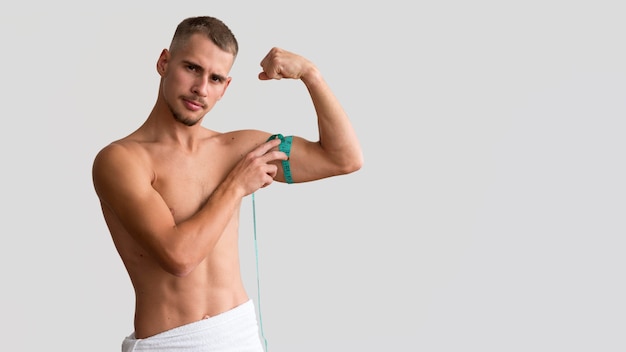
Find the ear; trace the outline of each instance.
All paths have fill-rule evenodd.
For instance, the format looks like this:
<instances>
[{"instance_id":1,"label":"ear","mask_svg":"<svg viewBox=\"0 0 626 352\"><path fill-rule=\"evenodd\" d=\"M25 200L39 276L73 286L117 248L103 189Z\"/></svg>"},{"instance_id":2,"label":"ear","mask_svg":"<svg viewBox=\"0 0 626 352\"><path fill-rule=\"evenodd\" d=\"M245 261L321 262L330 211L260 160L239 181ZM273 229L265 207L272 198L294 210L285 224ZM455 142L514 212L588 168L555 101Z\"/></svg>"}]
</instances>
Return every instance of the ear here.
<instances>
[{"instance_id":1,"label":"ear","mask_svg":"<svg viewBox=\"0 0 626 352\"><path fill-rule=\"evenodd\" d=\"M232 79L232 77L228 76L230 77L227 77L226 81L223 87L223 89L219 97L218 96L218 100L222 100L221 99L224 95Z\"/></svg>"},{"instance_id":2,"label":"ear","mask_svg":"<svg viewBox=\"0 0 626 352\"><path fill-rule=\"evenodd\" d=\"M157 71L161 77L162 76L164 75L167 69L167 65L169 61L170 55L170 51L169 53L168 49L163 49L159 57L156 65Z\"/></svg>"}]
</instances>

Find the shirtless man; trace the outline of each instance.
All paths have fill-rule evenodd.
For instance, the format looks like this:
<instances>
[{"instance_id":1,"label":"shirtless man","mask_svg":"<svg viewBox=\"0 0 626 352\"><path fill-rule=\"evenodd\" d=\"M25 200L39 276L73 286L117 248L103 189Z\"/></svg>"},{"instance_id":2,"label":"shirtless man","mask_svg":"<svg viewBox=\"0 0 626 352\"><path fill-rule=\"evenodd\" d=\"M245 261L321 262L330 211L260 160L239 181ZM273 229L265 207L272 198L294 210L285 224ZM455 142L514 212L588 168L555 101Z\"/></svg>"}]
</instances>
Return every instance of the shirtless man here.
<instances>
[{"instance_id":1,"label":"shirtless man","mask_svg":"<svg viewBox=\"0 0 626 352\"><path fill-rule=\"evenodd\" d=\"M272 48L261 62L260 80L299 79L307 89L317 114L319 141L311 141L293 135L290 154L280 150L281 138L269 140L271 133L255 130L241 130L224 133L211 130L200 125L204 117L224 94L231 81L229 73L238 51L238 44L230 29L218 19L209 16L184 19L178 26L169 48L162 51L155 66L161 78L155 106L143 124L127 136L104 147L96 156L93 165L93 181L110 234L128 273L135 291L134 332L122 342L122 351L231 351L262 351L253 303L245 291L240 274L238 250L238 218L242 199L274 181L299 183L350 173L360 169L363 161L360 145L347 116L315 65L303 57L279 48Z\"/></svg>"}]
</instances>

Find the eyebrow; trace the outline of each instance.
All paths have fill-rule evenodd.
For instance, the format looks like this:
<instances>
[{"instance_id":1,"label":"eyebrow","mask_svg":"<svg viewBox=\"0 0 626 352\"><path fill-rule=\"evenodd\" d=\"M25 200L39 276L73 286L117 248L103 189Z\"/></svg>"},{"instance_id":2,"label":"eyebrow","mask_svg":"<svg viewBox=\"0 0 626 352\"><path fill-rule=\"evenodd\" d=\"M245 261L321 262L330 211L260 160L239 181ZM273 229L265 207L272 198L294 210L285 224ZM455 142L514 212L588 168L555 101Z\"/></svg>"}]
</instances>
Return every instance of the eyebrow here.
<instances>
[{"instance_id":1,"label":"eyebrow","mask_svg":"<svg viewBox=\"0 0 626 352\"><path fill-rule=\"evenodd\" d=\"M182 61L185 65L189 65L197 67L200 70L204 72L205 70L205 68L198 64L197 63L186 60L182 60ZM227 77L220 74L214 73L210 75L212 76L210 77L217 78L221 81L225 81Z\"/></svg>"},{"instance_id":2,"label":"eyebrow","mask_svg":"<svg viewBox=\"0 0 626 352\"><path fill-rule=\"evenodd\" d=\"M214 78L218 78L220 82L222 82L226 81L226 77L222 75L218 74L212 74L211 76Z\"/></svg>"}]
</instances>

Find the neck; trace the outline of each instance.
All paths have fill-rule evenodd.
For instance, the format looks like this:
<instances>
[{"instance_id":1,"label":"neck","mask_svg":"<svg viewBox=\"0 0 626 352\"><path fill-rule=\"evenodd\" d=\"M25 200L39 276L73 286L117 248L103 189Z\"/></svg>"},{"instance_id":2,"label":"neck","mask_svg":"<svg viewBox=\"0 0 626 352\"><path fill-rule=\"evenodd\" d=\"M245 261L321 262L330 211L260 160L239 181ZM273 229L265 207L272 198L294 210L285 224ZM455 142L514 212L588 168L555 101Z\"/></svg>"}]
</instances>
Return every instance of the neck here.
<instances>
[{"instance_id":1,"label":"neck","mask_svg":"<svg viewBox=\"0 0 626 352\"><path fill-rule=\"evenodd\" d=\"M199 140L205 136L208 130L201 125L202 119L192 126L188 126L181 122L176 120L172 113L166 104L161 104L157 101L150 114L140 129L153 140L174 145L178 145L183 148L191 150L195 149Z\"/></svg>"}]
</instances>

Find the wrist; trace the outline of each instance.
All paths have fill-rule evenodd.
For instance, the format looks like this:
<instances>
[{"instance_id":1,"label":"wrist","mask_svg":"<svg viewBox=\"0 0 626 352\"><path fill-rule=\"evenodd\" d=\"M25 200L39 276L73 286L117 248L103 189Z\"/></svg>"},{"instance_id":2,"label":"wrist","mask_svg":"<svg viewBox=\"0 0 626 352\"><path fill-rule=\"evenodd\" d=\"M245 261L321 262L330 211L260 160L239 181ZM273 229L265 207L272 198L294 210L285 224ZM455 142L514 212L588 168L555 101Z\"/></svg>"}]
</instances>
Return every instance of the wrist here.
<instances>
[{"instance_id":1,"label":"wrist","mask_svg":"<svg viewBox=\"0 0 626 352\"><path fill-rule=\"evenodd\" d=\"M306 85L313 85L318 84L323 82L323 78L320 71L319 71L315 65L311 64L310 67L303 72L300 78Z\"/></svg>"},{"instance_id":2,"label":"wrist","mask_svg":"<svg viewBox=\"0 0 626 352\"><path fill-rule=\"evenodd\" d=\"M213 192L210 198L216 198L226 200L232 200L237 201L241 199L249 194L244 187L233 178L229 175Z\"/></svg>"}]
</instances>

